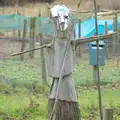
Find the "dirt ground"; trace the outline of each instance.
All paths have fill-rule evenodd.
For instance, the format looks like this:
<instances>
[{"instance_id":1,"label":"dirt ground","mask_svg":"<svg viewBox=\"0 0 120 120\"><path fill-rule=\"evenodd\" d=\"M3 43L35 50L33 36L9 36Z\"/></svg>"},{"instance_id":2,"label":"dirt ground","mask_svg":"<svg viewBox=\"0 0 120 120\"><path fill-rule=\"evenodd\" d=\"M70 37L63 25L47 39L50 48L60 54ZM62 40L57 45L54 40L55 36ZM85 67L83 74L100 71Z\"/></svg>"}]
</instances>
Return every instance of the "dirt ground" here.
<instances>
[{"instance_id":1,"label":"dirt ground","mask_svg":"<svg viewBox=\"0 0 120 120\"><path fill-rule=\"evenodd\" d=\"M10 55L17 52L21 52L20 51L21 42L17 41L7 40L0 40L0 59L1 59L11 58L12 56Z\"/></svg>"}]
</instances>

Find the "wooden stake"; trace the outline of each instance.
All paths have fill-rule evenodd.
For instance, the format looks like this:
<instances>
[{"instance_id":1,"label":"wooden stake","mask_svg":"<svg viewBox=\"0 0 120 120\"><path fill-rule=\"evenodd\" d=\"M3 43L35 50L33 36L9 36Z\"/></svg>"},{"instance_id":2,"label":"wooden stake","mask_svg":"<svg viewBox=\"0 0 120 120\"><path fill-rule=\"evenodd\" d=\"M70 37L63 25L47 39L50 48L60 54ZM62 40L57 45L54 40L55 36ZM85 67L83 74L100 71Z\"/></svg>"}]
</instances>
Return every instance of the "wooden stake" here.
<instances>
[{"instance_id":1,"label":"wooden stake","mask_svg":"<svg viewBox=\"0 0 120 120\"><path fill-rule=\"evenodd\" d=\"M24 27L23 36L21 48L21 52L23 52L25 48L25 39L27 32L27 20L24 20ZM24 60L24 55L22 54L20 59L23 60Z\"/></svg>"},{"instance_id":2,"label":"wooden stake","mask_svg":"<svg viewBox=\"0 0 120 120\"><path fill-rule=\"evenodd\" d=\"M34 49L35 47L35 43L36 31L35 32L36 26L36 18L34 17L35 18L31 18L31 22L30 26L31 24L30 29L30 38L32 38L32 40L28 43L30 44L29 47L30 49ZM31 59L34 58L35 53L36 52L32 51L29 53L29 56Z\"/></svg>"},{"instance_id":3,"label":"wooden stake","mask_svg":"<svg viewBox=\"0 0 120 120\"><path fill-rule=\"evenodd\" d=\"M119 50L119 43L118 30L118 18L117 13L115 13L114 22L114 31L116 31L116 34L114 36L114 53L116 54L117 52L118 55ZM119 65L119 57L117 54L116 58L117 56L117 68Z\"/></svg>"},{"instance_id":4,"label":"wooden stake","mask_svg":"<svg viewBox=\"0 0 120 120\"><path fill-rule=\"evenodd\" d=\"M97 67L96 65L97 69L96 67L97 78L97 82L98 94L99 103L100 115L100 119L103 120L103 116L102 107L102 102L101 95L100 82L99 68L99 40L98 38L96 42L97 46ZM97 18L97 7L96 0L94 0L94 4L95 14L95 23L96 31L96 35L98 35L98 31Z\"/></svg>"},{"instance_id":5,"label":"wooden stake","mask_svg":"<svg viewBox=\"0 0 120 120\"><path fill-rule=\"evenodd\" d=\"M78 23L79 27L79 31L78 29L79 33L79 38L81 38L81 20L79 20L79 25ZM81 51L81 45L79 45L79 57L81 57L82 56Z\"/></svg>"},{"instance_id":6,"label":"wooden stake","mask_svg":"<svg viewBox=\"0 0 120 120\"><path fill-rule=\"evenodd\" d=\"M106 58L108 58L108 40L106 38ZM108 26L106 21L105 24L105 34L108 34Z\"/></svg>"},{"instance_id":7,"label":"wooden stake","mask_svg":"<svg viewBox=\"0 0 120 120\"><path fill-rule=\"evenodd\" d=\"M30 23L30 37L32 40L30 40L29 43L29 49L32 49L32 41L33 40L32 36L33 29L32 26L33 22L33 18L31 18ZM32 58L32 55L31 54L33 53L29 52L29 57Z\"/></svg>"},{"instance_id":8,"label":"wooden stake","mask_svg":"<svg viewBox=\"0 0 120 120\"><path fill-rule=\"evenodd\" d=\"M105 109L104 112L104 120L113 120L113 109Z\"/></svg>"},{"instance_id":9,"label":"wooden stake","mask_svg":"<svg viewBox=\"0 0 120 120\"><path fill-rule=\"evenodd\" d=\"M42 68L42 81L43 79L42 83L46 85L47 83L47 75L46 64L45 53L44 49L41 49L40 52L40 56ZM40 35L39 37L40 45L41 47L44 43L43 42L43 37Z\"/></svg>"},{"instance_id":10,"label":"wooden stake","mask_svg":"<svg viewBox=\"0 0 120 120\"><path fill-rule=\"evenodd\" d=\"M81 45L80 45L76 47L76 57L79 64L79 60L81 56L81 48L80 50ZM81 20L78 20L78 37L80 40L81 36ZM76 38L76 36L74 37ZM76 40L77 39L75 39L75 40Z\"/></svg>"},{"instance_id":11,"label":"wooden stake","mask_svg":"<svg viewBox=\"0 0 120 120\"><path fill-rule=\"evenodd\" d=\"M47 83L47 76L46 63L45 55L45 51L46 50L42 49L40 51L40 56L42 68L42 83L46 85ZM44 44L43 38L42 34L39 34L38 38L39 37L40 46L43 46ZM41 15L41 11L39 11L39 18ZM41 22L39 19L39 26L41 26ZM39 30L40 32L40 29Z\"/></svg>"},{"instance_id":12,"label":"wooden stake","mask_svg":"<svg viewBox=\"0 0 120 120\"><path fill-rule=\"evenodd\" d=\"M21 39L21 30L18 30L18 39ZM20 27L21 25L21 17L19 21ZM21 13L17 12L19 13L17 14L21 16Z\"/></svg>"}]
</instances>

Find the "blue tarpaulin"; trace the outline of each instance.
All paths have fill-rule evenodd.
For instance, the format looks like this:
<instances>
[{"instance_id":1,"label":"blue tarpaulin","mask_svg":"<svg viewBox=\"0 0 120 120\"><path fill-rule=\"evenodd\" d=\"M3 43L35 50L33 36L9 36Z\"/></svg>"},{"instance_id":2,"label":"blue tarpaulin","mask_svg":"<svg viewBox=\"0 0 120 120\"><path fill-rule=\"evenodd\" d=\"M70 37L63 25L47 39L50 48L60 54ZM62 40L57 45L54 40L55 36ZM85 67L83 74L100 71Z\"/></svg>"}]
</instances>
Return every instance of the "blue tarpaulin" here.
<instances>
[{"instance_id":1,"label":"blue tarpaulin","mask_svg":"<svg viewBox=\"0 0 120 120\"><path fill-rule=\"evenodd\" d=\"M3 31L19 30L23 30L24 26L24 20L27 20L27 30L30 30L30 21L31 17L27 16L22 16L15 14L12 14L8 15L0 15L0 32ZM36 31L39 33L46 35L54 35L54 29L52 25L49 20L49 18L45 17L36 17ZM95 27L95 18L93 17L89 19L81 22L81 37L83 38L87 37L94 36L95 30L96 32ZM108 31L112 31L113 29L113 20L98 20L98 29L99 35L104 34L104 30L105 22L107 22L108 26ZM78 23L76 23L75 29L76 39L80 38L77 36L79 35L78 32L79 32L78 29ZM118 17L118 27L120 30L120 17Z\"/></svg>"},{"instance_id":2,"label":"blue tarpaulin","mask_svg":"<svg viewBox=\"0 0 120 120\"><path fill-rule=\"evenodd\" d=\"M83 38L87 37L94 36L95 30L96 32L95 25L95 18L91 17L93 18L87 19L89 20L83 21L81 23L81 37ZM108 28L108 32L111 31L113 31L113 20L98 20L98 34L100 35L104 34L105 30L105 22L107 22ZM76 24L75 29L76 39L78 39L78 24ZM120 17L118 17L118 27L120 30Z\"/></svg>"}]
</instances>

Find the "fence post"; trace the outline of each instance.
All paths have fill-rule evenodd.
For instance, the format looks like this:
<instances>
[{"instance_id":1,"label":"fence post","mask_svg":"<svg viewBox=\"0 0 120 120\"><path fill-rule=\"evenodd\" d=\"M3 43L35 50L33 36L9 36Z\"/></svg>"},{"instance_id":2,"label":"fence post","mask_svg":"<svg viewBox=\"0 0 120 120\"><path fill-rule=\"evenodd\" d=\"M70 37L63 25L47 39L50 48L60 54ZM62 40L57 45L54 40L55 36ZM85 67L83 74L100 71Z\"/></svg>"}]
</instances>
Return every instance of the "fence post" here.
<instances>
[{"instance_id":1,"label":"fence post","mask_svg":"<svg viewBox=\"0 0 120 120\"><path fill-rule=\"evenodd\" d=\"M35 48L35 44L36 30L36 18L34 17L35 18L31 18L30 29L30 38L32 38L32 40L30 40L29 45L29 49L34 49ZM35 52L36 51L31 51L29 54L29 56L31 59L34 58Z\"/></svg>"},{"instance_id":2,"label":"fence post","mask_svg":"<svg viewBox=\"0 0 120 120\"><path fill-rule=\"evenodd\" d=\"M46 64L45 53L45 49L41 49L40 52L40 56L42 68L42 82L43 84L47 84L47 77ZM41 34L39 34L39 40L40 46L43 46L44 42L43 39L43 35ZM41 20L40 19L41 15L41 11L39 9L39 17L38 15L39 23L39 31L40 33Z\"/></svg>"},{"instance_id":3,"label":"fence post","mask_svg":"<svg viewBox=\"0 0 120 120\"><path fill-rule=\"evenodd\" d=\"M106 58L108 58L108 40L106 38ZM106 21L105 24L105 34L108 34L108 26Z\"/></svg>"},{"instance_id":4,"label":"fence post","mask_svg":"<svg viewBox=\"0 0 120 120\"><path fill-rule=\"evenodd\" d=\"M79 38L81 38L81 20L79 20L78 27L79 34ZM80 44L79 47L79 57L81 57L82 56L80 47L82 46Z\"/></svg>"},{"instance_id":5,"label":"fence post","mask_svg":"<svg viewBox=\"0 0 120 120\"><path fill-rule=\"evenodd\" d=\"M25 38L27 34L27 20L24 20L24 26L23 37L21 47L21 52L23 52L25 48ZM20 59L23 60L24 60L24 54L22 54Z\"/></svg>"},{"instance_id":6,"label":"fence post","mask_svg":"<svg viewBox=\"0 0 120 120\"><path fill-rule=\"evenodd\" d=\"M76 48L75 44L73 44L73 57L74 55L73 59L75 62L76 63L77 63L77 59ZM76 40L75 27L74 30L72 34L73 34L73 39Z\"/></svg>"},{"instance_id":7,"label":"fence post","mask_svg":"<svg viewBox=\"0 0 120 120\"><path fill-rule=\"evenodd\" d=\"M81 45L80 45L76 47L76 55L77 63L78 63L81 56L81 48L80 50ZM78 20L78 38L81 38L81 20ZM74 37L76 40L75 28L74 30Z\"/></svg>"},{"instance_id":8,"label":"fence post","mask_svg":"<svg viewBox=\"0 0 120 120\"><path fill-rule=\"evenodd\" d=\"M21 37L21 30L18 30L18 38L20 41ZM20 28L21 26L21 19L20 17L19 24L20 22ZM21 12L20 14L18 10L18 16L19 14L21 18Z\"/></svg>"},{"instance_id":9,"label":"fence post","mask_svg":"<svg viewBox=\"0 0 120 120\"><path fill-rule=\"evenodd\" d=\"M113 120L113 109L104 109L104 120Z\"/></svg>"},{"instance_id":10,"label":"fence post","mask_svg":"<svg viewBox=\"0 0 120 120\"><path fill-rule=\"evenodd\" d=\"M117 68L119 65L119 54L118 56L119 50L119 43L118 30L118 18L117 13L115 13L114 22L114 30L116 33L114 36L114 53L116 53L117 61Z\"/></svg>"}]
</instances>

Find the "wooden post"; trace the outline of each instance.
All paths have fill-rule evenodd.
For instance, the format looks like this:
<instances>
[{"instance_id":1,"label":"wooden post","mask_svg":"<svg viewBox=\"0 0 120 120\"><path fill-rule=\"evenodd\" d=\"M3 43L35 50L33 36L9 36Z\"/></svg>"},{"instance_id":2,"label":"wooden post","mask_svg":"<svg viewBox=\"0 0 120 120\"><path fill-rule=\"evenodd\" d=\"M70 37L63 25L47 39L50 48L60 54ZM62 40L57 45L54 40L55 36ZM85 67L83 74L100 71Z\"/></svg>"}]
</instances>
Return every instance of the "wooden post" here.
<instances>
[{"instance_id":1,"label":"wooden post","mask_svg":"<svg viewBox=\"0 0 120 120\"><path fill-rule=\"evenodd\" d=\"M94 83L96 86L97 82L97 65L94 65L93 68L93 77ZM93 34L96 35L96 33Z\"/></svg>"},{"instance_id":2,"label":"wooden post","mask_svg":"<svg viewBox=\"0 0 120 120\"><path fill-rule=\"evenodd\" d=\"M46 50L42 49L40 51L40 56L42 68L42 82L43 84L47 84L47 76L46 63L45 55L45 51ZM43 38L42 34L39 34L39 38L40 46L43 46L44 44ZM41 11L39 11L39 18L41 15ZM39 19L39 26L41 26L41 22ZM39 30L40 32L40 29Z\"/></svg>"},{"instance_id":3,"label":"wooden post","mask_svg":"<svg viewBox=\"0 0 120 120\"><path fill-rule=\"evenodd\" d=\"M79 31L78 29L79 33L79 38L81 38L81 21L80 19L78 24L79 26ZM81 49L81 45L79 45L79 57L81 57L82 56L81 51L80 47Z\"/></svg>"},{"instance_id":4,"label":"wooden post","mask_svg":"<svg viewBox=\"0 0 120 120\"><path fill-rule=\"evenodd\" d=\"M18 30L18 39L22 38L21 37L21 30ZM21 27L21 18L20 17L19 23ZM21 13L17 12L19 13L17 14L21 16Z\"/></svg>"},{"instance_id":5,"label":"wooden post","mask_svg":"<svg viewBox=\"0 0 120 120\"><path fill-rule=\"evenodd\" d=\"M47 84L47 77L46 66L45 53L44 48L40 50L40 55L42 68L42 82L43 84ZM41 35L39 36L40 40L40 46L43 46L44 42L43 44L43 36Z\"/></svg>"},{"instance_id":6,"label":"wooden post","mask_svg":"<svg viewBox=\"0 0 120 120\"><path fill-rule=\"evenodd\" d=\"M25 48L25 39L27 32L27 20L24 20L24 27L23 36L21 48L21 52L23 52ZM24 60L24 54L22 54L20 59L23 60Z\"/></svg>"},{"instance_id":7,"label":"wooden post","mask_svg":"<svg viewBox=\"0 0 120 120\"><path fill-rule=\"evenodd\" d=\"M30 38L32 38L32 33L33 29L32 31L33 18L31 18L30 23ZM32 49L32 43L30 39L29 42L29 49ZM31 54L33 53L29 52L29 57L32 58L31 56L33 56Z\"/></svg>"},{"instance_id":8,"label":"wooden post","mask_svg":"<svg viewBox=\"0 0 120 120\"><path fill-rule=\"evenodd\" d=\"M119 54L118 56L119 50L119 39L118 34L119 36L118 31L118 18L117 13L115 13L114 22L114 30L116 33L114 36L114 53L118 55L116 55L117 59L117 68L119 65Z\"/></svg>"},{"instance_id":9,"label":"wooden post","mask_svg":"<svg viewBox=\"0 0 120 120\"><path fill-rule=\"evenodd\" d=\"M100 119L103 120L103 116L102 105L102 101L101 92L100 83L100 79L99 66L99 40L98 38L96 42L97 46L97 67L96 65L97 69L96 67L97 79L96 78L97 82L96 86L97 84L98 94L99 108L100 115ZM97 21L98 23L97 18L97 5L96 0L94 0L94 4L95 16L95 25L96 31L96 35L98 35L98 28Z\"/></svg>"},{"instance_id":10,"label":"wooden post","mask_svg":"<svg viewBox=\"0 0 120 120\"><path fill-rule=\"evenodd\" d=\"M105 109L104 112L104 120L113 120L113 109Z\"/></svg>"},{"instance_id":11,"label":"wooden post","mask_svg":"<svg viewBox=\"0 0 120 120\"><path fill-rule=\"evenodd\" d=\"M108 58L108 40L106 38L106 58ZM108 32L108 26L106 21L105 23L105 34L109 33Z\"/></svg>"},{"instance_id":12,"label":"wooden post","mask_svg":"<svg viewBox=\"0 0 120 120\"><path fill-rule=\"evenodd\" d=\"M94 83L96 86L97 82L97 66L95 64L93 67L93 75Z\"/></svg>"},{"instance_id":13,"label":"wooden post","mask_svg":"<svg viewBox=\"0 0 120 120\"><path fill-rule=\"evenodd\" d=\"M33 39L29 41L31 42L28 43L30 43L29 47L30 49L34 49L35 48L35 44L36 30L36 18L34 17L35 18L31 18L30 31L30 38L31 38ZM29 56L31 59L35 57L34 56L35 52L33 51L32 50L29 54Z\"/></svg>"},{"instance_id":14,"label":"wooden post","mask_svg":"<svg viewBox=\"0 0 120 120\"><path fill-rule=\"evenodd\" d=\"M80 45L76 47L76 57L78 64L79 62L79 60L81 56L81 48L80 50L81 45ZM81 20L78 20L78 39L81 38ZM76 39L76 34L75 37ZM75 31L75 30L74 29L74 31ZM74 34L75 34L75 33L74 32Z\"/></svg>"},{"instance_id":15,"label":"wooden post","mask_svg":"<svg viewBox=\"0 0 120 120\"><path fill-rule=\"evenodd\" d=\"M73 44L73 59L75 62L76 63L77 63L77 59L76 48L75 44ZM75 28L74 29L74 30L72 34L73 34L73 38L76 42L76 39Z\"/></svg>"}]
</instances>

